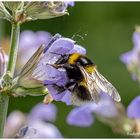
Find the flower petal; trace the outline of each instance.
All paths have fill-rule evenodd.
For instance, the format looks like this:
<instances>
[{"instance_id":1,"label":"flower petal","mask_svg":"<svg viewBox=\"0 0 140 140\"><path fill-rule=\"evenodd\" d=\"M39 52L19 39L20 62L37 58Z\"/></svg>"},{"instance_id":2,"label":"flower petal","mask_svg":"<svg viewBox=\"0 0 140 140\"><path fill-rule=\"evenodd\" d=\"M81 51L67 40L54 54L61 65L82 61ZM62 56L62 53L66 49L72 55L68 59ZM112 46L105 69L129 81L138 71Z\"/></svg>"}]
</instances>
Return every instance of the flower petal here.
<instances>
[{"instance_id":1,"label":"flower petal","mask_svg":"<svg viewBox=\"0 0 140 140\"><path fill-rule=\"evenodd\" d=\"M129 105L127 109L127 116L130 118L140 119L140 96L137 96L137 97L133 99L131 103Z\"/></svg>"},{"instance_id":2,"label":"flower petal","mask_svg":"<svg viewBox=\"0 0 140 140\"><path fill-rule=\"evenodd\" d=\"M64 86L67 82L68 81L65 70L63 69L57 69L49 65L47 65L46 70L46 80L44 82L45 85L54 84L58 85L59 86Z\"/></svg>"},{"instance_id":3,"label":"flower petal","mask_svg":"<svg viewBox=\"0 0 140 140\"><path fill-rule=\"evenodd\" d=\"M69 90L65 90L67 91L63 92L64 96L62 97L61 101L66 103L68 105L72 105L71 98L71 92Z\"/></svg>"},{"instance_id":4,"label":"flower petal","mask_svg":"<svg viewBox=\"0 0 140 140\"><path fill-rule=\"evenodd\" d=\"M133 33L133 39L134 47L140 47L140 33L136 31Z\"/></svg>"},{"instance_id":5,"label":"flower petal","mask_svg":"<svg viewBox=\"0 0 140 140\"><path fill-rule=\"evenodd\" d=\"M92 125L94 121L94 118L91 111L89 110L87 109L89 108L82 107L78 107L74 109L69 113L69 114L67 118L67 122L68 124L77 126L82 127L88 127Z\"/></svg>"},{"instance_id":6,"label":"flower petal","mask_svg":"<svg viewBox=\"0 0 140 140\"><path fill-rule=\"evenodd\" d=\"M128 51L130 52L123 53L120 57L121 61L126 64L127 64L131 63L132 57L133 59L134 51Z\"/></svg>"},{"instance_id":7,"label":"flower petal","mask_svg":"<svg viewBox=\"0 0 140 140\"><path fill-rule=\"evenodd\" d=\"M115 117L118 113L114 100L108 95L104 93L102 93L100 97L100 102L97 104L93 103L89 104L89 109L90 109L95 113L102 116L107 117Z\"/></svg>"},{"instance_id":8,"label":"flower petal","mask_svg":"<svg viewBox=\"0 0 140 140\"><path fill-rule=\"evenodd\" d=\"M47 46L52 37L52 35L48 32L43 31L39 31L37 32L36 33L36 45L39 46L43 44L45 44Z\"/></svg>"},{"instance_id":9,"label":"flower petal","mask_svg":"<svg viewBox=\"0 0 140 140\"><path fill-rule=\"evenodd\" d=\"M72 110L69 114L67 118L67 120L68 124L73 125L84 127L90 126L93 122L93 117L92 113L94 113L101 116L106 117L115 117L118 113L117 109L114 102L111 97L103 93L101 96L100 101L98 104L94 103L95 102L88 103L80 107L78 107Z\"/></svg>"},{"instance_id":10,"label":"flower petal","mask_svg":"<svg viewBox=\"0 0 140 140\"><path fill-rule=\"evenodd\" d=\"M26 123L26 117L22 112L18 111L14 111L10 113L6 121L4 132L4 137L7 138L12 138L14 135L15 137L15 135L20 128Z\"/></svg>"},{"instance_id":11,"label":"flower petal","mask_svg":"<svg viewBox=\"0 0 140 140\"><path fill-rule=\"evenodd\" d=\"M30 121L35 120L40 120L46 122L44 121L49 121L54 122L56 118L57 110L56 106L53 104L48 104L48 105L41 103L37 104L34 108L33 107L29 115L29 117Z\"/></svg>"},{"instance_id":12,"label":"flower petal","mask_svg":"<svg viewBox=\"0 0 140 140\"><path fill-rule=\"evenodd\" d=\"M81 46L76 44L75 46L74 44L74 48L68 53L70 54L75 53L79 53L83 55L87 54L86 53L86 49Z\"/></svg>"},{"instance_id":13,"label":"flower petal","mask_svg":"<svg viewBox=\"0 0 140 140\"><path fill-rule=\"evenodd\" d=\"M15 136L18 138L27 138L25 139L34 138L62 138L62 134L60 132L53 124L41 122L42 121L35 121L35 122L30 124L30 126L26 126L20 129L19 133Z\"/></svg>"},{"instance_id":14,"label":"flower petal","mask_svg":"<svg viewBox=\"0 0 140 140\"><path fill-rule=\"evenodd\" d=\"M63 55L67 53L71 50L73 49L74 45L74 41L68 38L60 38L56 40L50 47L46 52L45 56L43 60L44 60L49 64L55 63L58 59L59 57L60 59L61 55Z\"/></svg>"}]
</instances>

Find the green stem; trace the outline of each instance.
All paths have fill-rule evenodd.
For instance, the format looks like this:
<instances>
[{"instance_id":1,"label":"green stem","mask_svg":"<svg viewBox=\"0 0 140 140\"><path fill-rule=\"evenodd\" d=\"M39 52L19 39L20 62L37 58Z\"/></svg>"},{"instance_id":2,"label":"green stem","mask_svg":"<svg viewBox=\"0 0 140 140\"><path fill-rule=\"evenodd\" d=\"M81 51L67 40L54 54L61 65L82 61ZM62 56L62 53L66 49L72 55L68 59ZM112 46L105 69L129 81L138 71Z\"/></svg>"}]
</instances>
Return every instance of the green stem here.
<instances>
[{"instance_id":1,"label":"green stem","mask_svg":"<svg viewBox=\"0 0 140 140\"><path fill-rule=\"evenodd\" d=\"M9 60L7 68L7 72L10 71L12 78L14 75L15 68L17 56L18 47L19 39L20 29L20 25L18 24L12 24L12 28L11 37L10 49ZM4 126L7 114L8 109L9 97L9 96L1 94L0 95L0 138L4 137L3 136L3 134Z\"/></svg>"},{"instance_id":2,"label":"green stem","mask_svg":"<svg viewBox=\"0 0 140 140\"><path fill-rule=\"evenodd\" d=\"M4 35L4 20L0 19L0 30L1 28L0 37L0 41L1 43ZM1 45L0 47L2 47Z\"/></svg>"},{"instance_id":3,"label":"green stem","mask_svg":"<svg viewBox=\"0 0 140 140\"><path fill-rule=\"evenodd\" d=\"M4 137L3 136L4 126L7 114L8 107L9 97L5 95L0 94L0 138Z\"/></svg>"},{"instance_id":4,"label":"green stem","mask_svg":"<svg viewBox=\"0 0 140 140\"><path fill-rule=\"evenodd\" d=\"M13 24L12 27L11 40L11 44L10 51L9 60L8 64L7 71L11 71L10 72L13 77L15 68L17 55L18 47L19 39L20 29L20 25L18 24Z\"/></svg>"}]
</instances>

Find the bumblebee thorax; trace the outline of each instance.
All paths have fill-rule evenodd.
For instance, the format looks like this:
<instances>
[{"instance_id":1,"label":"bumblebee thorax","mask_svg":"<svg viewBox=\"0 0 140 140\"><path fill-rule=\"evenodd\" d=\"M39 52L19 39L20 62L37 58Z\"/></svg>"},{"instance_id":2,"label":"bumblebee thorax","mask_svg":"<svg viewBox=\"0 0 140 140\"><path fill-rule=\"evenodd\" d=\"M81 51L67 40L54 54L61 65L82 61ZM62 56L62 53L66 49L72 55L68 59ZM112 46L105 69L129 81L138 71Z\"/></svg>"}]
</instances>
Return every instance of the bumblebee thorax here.
<instances>
[{"instance_id":1,"label":"bumblebee thorax","mask_svg":"<svg viewBox=\"0 0 140 140\"><path fill-rule=\"evenodd\" d=\"M81 56L82 55L78 53L74 53L70 55L69 58L68 63L71 64L75 64Z\"/></svg>"},{"instance_id":2,"label":"bumblebee thorax","mask_svg":"<svg viewBox=\"0 0 140 140\"><path fill-rule=\"evenodd\" d=\"M69 64L74 65L72 64L77 64L77 65L85 67L88 66L94 66L95 64L89 59L85 56L78 53L74 53L70 55L68 61Z\"/></svg>"}]
</instances>

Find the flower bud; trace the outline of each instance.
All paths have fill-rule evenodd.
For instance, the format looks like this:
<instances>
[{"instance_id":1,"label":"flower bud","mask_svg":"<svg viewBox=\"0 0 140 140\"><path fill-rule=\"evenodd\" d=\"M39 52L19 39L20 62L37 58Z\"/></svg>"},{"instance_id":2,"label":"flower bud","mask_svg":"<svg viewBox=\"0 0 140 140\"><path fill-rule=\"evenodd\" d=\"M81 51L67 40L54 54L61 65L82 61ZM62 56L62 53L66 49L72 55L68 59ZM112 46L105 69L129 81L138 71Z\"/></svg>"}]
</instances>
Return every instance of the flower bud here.
<instances>
[{"instance_id":1,"label":"flower bud","mask_svg":"<svg viewBox=\"0 0 140 140\"><path fill-rule=\"evenodd\" d=\"M49 2L28 2L26 6L25 7L26 14L27 18L27 20L45 19L48 19L56 17L66 15L64 14L68 14L66 10L66 9L68 5L69 4L67 4L64 2L53 2L47 1Z\"/></svg>"},{"instance_id":2,"label":"flower bud","mask_svg":"<svg viewBox=\"0 0 140 140\"><path fill-rule=\"evenodd\" d=\"M0 18L3 18L9 20L11 19L11 15L10 14L6 9L3 3L4 2L0 2Z\"/></svg>"},{"instance_id":3,"label":"flower bud","mask_svg":"<svg viewBox=\"0 0 140 140\"><path fill-rule=\"evenodd\" d=\"M2 2L0 2L0 17L4 17L5 13L4 15L4 10L5 8Z\"/></svg>"},{"instance_id":4,"label":"flower bud","mask_svg":"<svg viewBox=\"0 0 140 140\"><path fill-rule=\"evenodd\" d=\"M22 23L33 20L42 19L48 19L56 17L66 15L64 14L68 14L67 10L66 10L68 6L74 6L74 2L70 2L60 1L56 2L49 1L45 1L47 2L0 2L0 17L4 18L8 20L13 23Z\"/></svg>"},{"instance_id":5,"label":"flower bud","mask_svg":"<svg viewBox=\"0 0 140 140\"><path fill-rule=\"evenodd\" d=\"M6 7L10 10L12 11L16 11L16 10L20 9L20 8L23 4L23 2L3 2L5 6Z\"/></svg>"}]
</instances>

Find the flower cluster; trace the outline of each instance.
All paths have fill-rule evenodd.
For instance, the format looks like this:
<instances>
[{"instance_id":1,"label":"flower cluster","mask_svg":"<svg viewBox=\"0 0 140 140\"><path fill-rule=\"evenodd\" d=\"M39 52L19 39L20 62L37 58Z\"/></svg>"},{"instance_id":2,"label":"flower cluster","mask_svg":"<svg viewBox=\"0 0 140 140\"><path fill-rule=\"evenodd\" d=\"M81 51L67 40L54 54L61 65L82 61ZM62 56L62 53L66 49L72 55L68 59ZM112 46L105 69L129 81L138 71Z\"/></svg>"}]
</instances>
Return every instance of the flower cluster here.
<instances>
[{"instance_id":1,"label":"flower cluster","mask_svg":"<svg viewBox=\"0 0 140 140\"><path fill-rule=\"evenodd\" d=\"M67 120L68 124L82 127L87 127L91 125L94 121L94 116L92 114L94 113L99 116L101 116L109 119L117 116L119 113L116 106L114 101L113 101L111 97L103 93L104 94L101 94L100 102L98 104L94 103L89 103L83 106L74 108L69 114L67 118Z\"/></svg>"},{"instance_id":2,"label":"flower cluster","mask_svg":"<svg viewBox=\"0 0 140 140\"><path fill-rule=\"evenodd\" d=\"M137 25L136 30L133 34L133 40L134 46L132 50L123 54L122 54L120 58L123 63L127 65L126 66L129 72L131 73L133 81L134 80L138 80L136 81L140 82L140 27L138 26Z\"/></svg>"},{"instance_id":3,"label":"flower cluster","mask_svg":"<svg viewBox=\"0 0 140 140\"><path fill-rule=\"evenodd\" d=\"M65 87L70 80L65 68L55 67L55 62L65 55L76 53L83 55L86 55L86 49L79 45L73 39L62 37L61 35L57 34L53 36L50 33L43 31L34 32L30 31L25 31L21 33L20 38L16 72L16 75L13 79L13 75L15 68L15 61L12 55L16 56L18 44L19 28L20 24L29 21L40 19L48 19L61 16L68 14L67 10L68 6L74 6L74 2L68 1L60 1L32 2L0 2L0 18L4 18L12 23L11 50L9 62L11 66L6 70L8 57L0 47L0 94L1 92L0 101L2 106L9 101L1 98L4 94L16 97L29 95L34 96L45 95L44 101L48 105L40 103L33 108L29 114L25 114L19 111L14 111L8 116L5 127L4 137L9 138L13 137L16 138L61 138L63 137L59 130L52 124L56 119L57 109L54 104L49 103L55 100L64 102L68 105L73 104L72 97L73 93ZM136 97L129 105L126 111L122 103L116 103L108 94L103 93L99 95L101 101L97 104L94 102L87 103L79 107L75 107L67 116L67 122L69 125L73 125L81 127L89 127L94 123L95 117L102 122L112 127L114 131L124 134L133 132L140 133L140 112L139 108L140 104L140 96ZM140 81L140 27L137 27L133 35L134 48L130 51L121 55L121 59L126 65L132 75L133 79ZM59 91L59 87L64 89ZM4 116L0 121L4 121ZM1 107L2 113L4 108ZM3 130L2 125L0 131ZM18 73L19 69L21 73ZM0 135L2 136L1 131Z\"/></svg>"},{"instance_id":4,"label":"flower cluster","mask_svg":"<svg viewBox=\"0 0 140 140\"><path fill-rule=\"evenodd\" d=\"M61 37L61 35L57 34L53 36L47 32L42 32L40 31L35 33L30 31L26 31L22 33L21 32L20 40L20 44L18 60L18 65L20 69L21 67L20 65L24 63L25 64L21 71L21 72L18 77L15 78L16 83L13 87L12 91L18 95L38 95L42 94L40 88L39 89L35 88L36 86L39 87L43 87L43 91L44 89L44 85L46 85L46 90L48 89L50 93L54 100L61 101L65 102L68 105L72 104L71 99L71 95L70 91L66 90L61 93L57 94L58 92L54 87L53 89L53 84L60 86L64 86L67 83L68 79L66 74L65 69L59 68L61 69L57 69L51 66L51 64L54 64L61 56L61 55L74 53L75 52L85 55L86 53L86 49L81 46L77 45L76 42L68 38ZM34 89L33 94L30 88L34 87ZM47 47L38 47L42 44ZM27 88L29 93L23 89L25 86L27 91ZM37 54L38 55L38 57L41 50L40 57L36 58ZM35 89L36 89L36 94L34 94L35 93ZM34 54L32 57L30 55ZM28 58L30 60L27 62ZM25 72L28 70L28 73ZM26 56L25 54L26 51ZM22 89L20 88L23 87Z\"/></svg>"},{"instance_id":5,"label":"flower cluster","mask_svg":"<svg viewBox=\"0 0 140 140\"><path fill-rule=\"evenodd\" d=\"M74 2L70 1L69 2L61 1L54 1L56 2L51 1L47 1L45 2L0 2L0 17L8 20L13 23L21 23L33 20L40 19L48 19L57 17L62 16L66 14L68 14L67 9L68 6L74 6Z\"/></svg>"},{"instance_id":6,"label":"flower cluster","mask_svg":"<svg viewBox=\"0 0 140 140\"><path fill-rule=\"evenodd\" d=\"M31 110L29 114L25 114L19 111L15 111L9 114L8 118L7 119L5 127L4 136L6 138L10 138L14 137L19 138L62 138L62 134L60 132L56 127L56 126L51 123L55 122L57 114L57 109L55 105L54 104L44 105L46 104L39 103Z\"/></svg>"},{"instance_id":7,"label":"flower cluster","mask_svg":"<svg viewBox=\"0 0 140 140\"><path fill-rule=\"evenodd\" d=\"M69 80L66 74L65 69L60 68L56 68L52 66L62 55L66 54L79 53L85 55L87 50L81 46L71 39L60 36L62 35L57 34L54 36L47 32L41 31L35 32L29 31L25 31L21 33L20 39L20 43L18 59L18 65L17 69L19 69L23 66L20 74L14 79L20 79L21 76L25 81L18 82L20 85L14 87L22 86L27 88L29 93L24 90L20 95L40 95L42 94L40 89L41 88L37 89L41 83L41 87L45 87L48 93L45 98L45 102L48 103L53 100L65 102L68 106L72 104L71 99L71 92L68 90L63 91L58 94L58 90L55 89L53 85L64 86L67 82ZM88 127L94 123L94 119L93 112L100 121L109 125L114 129L114 126L120 130L118 131L126 131L123 129L126 124L130 124L131 118L135 119L139 119L139 113L138 108L139 100L135 99L128 107L127 112L127 117L125 110L121 104L122 103L115 103L110 96L103 93L100 98L100 102L97 104L93 103L89 103L80 107L74 108L69 114L67 118L67 123L71 125L82 127ZM43 113L35 113L30 113L33 114L31 120L35 116L36 118L45 117ZM133 129L131 125L128 125L127 132L131 132ZM31 128L28 128L28 132L32 134L34 131L30 125ZM13 88L15 92L18 96L21 91ZM18 134L22 136L22 134L26 127ZM50 120L54 118L51 114ZM33 93L30 87L33 87ZM34 57L38 55L40 57ZM44 44L44 46L40 45ZM34 79L32 82L32 78ZM36 80L40 82L36 82Z\"/></svg>"},{"instance_id":8,"label":"flower cluster","mask_svg":"<svg viewBox=\"0 0 140 140\"><path fill-rule=\"evenodd\" d=\"M74 108L68 115L67 118L67 122L69 125L73 125L79 127L87 127L91 126L94 122L95 121L94 116L100 121L103 123L104 123L111 127L114 132L125 135L131 133L140 133L140 112L139 108L140 104L140 96L136 97L129 105L125 111L125 109L121 103L115 103L108 95L104 94L102 94L101 97L99 104L91 103L87 104L83 106Z\"/></svg>"}]
</instances>

